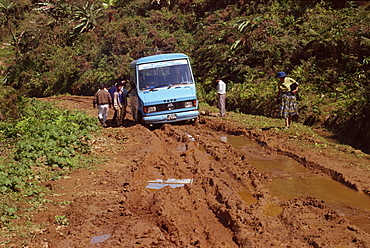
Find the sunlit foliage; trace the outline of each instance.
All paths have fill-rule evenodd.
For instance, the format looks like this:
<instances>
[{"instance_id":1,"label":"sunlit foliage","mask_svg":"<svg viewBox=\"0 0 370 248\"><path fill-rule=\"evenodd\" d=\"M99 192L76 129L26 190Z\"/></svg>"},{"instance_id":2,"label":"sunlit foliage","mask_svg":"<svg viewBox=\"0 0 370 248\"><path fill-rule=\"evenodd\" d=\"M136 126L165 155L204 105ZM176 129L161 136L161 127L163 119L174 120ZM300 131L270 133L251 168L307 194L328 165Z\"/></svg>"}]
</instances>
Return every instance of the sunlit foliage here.
<instances>
[{"instance_id":1,"label":"sunlit foliage","mask_svg":"<svg viewBox=\"0 0 370 248\"><path fill-rule=\"evenodd\" d=\"M345 133L350 130L352 137L370 137L368 132L365 136L360 129L368 128L369 111L370 37L370 6L368 2L309 0L257 1L166 0L162 1L142 0L92 0L88 1L50 0L32 5L27 0L22 0L10 8L2 8L3 26L10 23L14 33L13 46L20 53L14 64L7 69L6 83L17 89L24 89L31 96L45 96L59 93L92 94L100 82L111 84L122 78L128 78L128 65L133 59L137 59L143 48L172 47L174 52L183 52L191 56L201 100L215 104L215 87L213 78L221 75L228 84L228 109L248 113L274 116L276 109L274 102L276 91L276 72L284 71L301 83L300 102L301 121L311 125L322 121L321 115L327 116L325 124ZM352 121L358 124L358 128L350 129Z\"/></svg>"}]
</instances>

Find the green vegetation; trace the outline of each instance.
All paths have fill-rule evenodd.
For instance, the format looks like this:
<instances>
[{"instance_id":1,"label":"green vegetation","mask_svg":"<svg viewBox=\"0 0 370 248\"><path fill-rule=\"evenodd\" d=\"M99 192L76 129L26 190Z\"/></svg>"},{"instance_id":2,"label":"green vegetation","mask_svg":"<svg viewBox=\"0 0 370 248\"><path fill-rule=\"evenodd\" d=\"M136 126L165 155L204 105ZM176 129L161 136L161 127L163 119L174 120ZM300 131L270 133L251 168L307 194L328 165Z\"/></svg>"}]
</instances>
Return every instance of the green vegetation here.
<instances>
[{"instance_id":1,"label":"green vegetation","mask_svg":"<svg viewBox=\"0 0 370 248\"><path fill-rule=\"evenodd\" d=\"M186 0L182 1L120 0L65 0L40 2L28 0L0 0L1 34L2 42L12 42L15 61L11 64L7 63L2 73L4 83L33 97L38 97L65 93L91 95L96 89L97 83L104 82L111 84L122 78L129 79L128 65L144 48L172 47L175 52L184 52L191 57L201 100L215 105L215 86L213 80L215 76L222 76L228 84L228 110L255 115L275 116L276 72L283 71L301 83L300 102L300 121L307 125L324 125L355 146L370 152L370 87L368 81L370 70L370 14L370 5L367 1L292 0L276 1L235 1Z\"/></svg>"},{"instance_id":2,"label":"green vegetation","mask_svg":"<svg viewBox=\"0 0 370 248\"><path fill-rule=\"evenodd\" d=\"M29 211L40 209L45 199L43 198L47 192L42 183L48 180L55 180L60 179L62 175L67 173L72 169L85 166L89 163L85 156L90 150L89 142L92 134L98 131L98 126L95 118L89 117L77 111L60 110L47 103L43 103L37 100L19 97L9 100L8 96L8 101L3 103L13 106L13 111L4 113L3 116L5 120L0 123L0 192L1 196L0 209L0 227L8 226L11 219L18 218L18 210ZM4 93L11 95L15 93L13 89ZM64 219L57 219L61 224L66 223Z\"/></svg>"},{"instance_id":3,"label":"green vegetation","mask_svg":"<svg viewBox=\"0 0 370 248\"><path fill-rule=\"evenodd\" d=\"M67 217L64 215L62 216L55 216L55 222L56 224L68 226L69 225Z\"/></svg>"}]
</instances>

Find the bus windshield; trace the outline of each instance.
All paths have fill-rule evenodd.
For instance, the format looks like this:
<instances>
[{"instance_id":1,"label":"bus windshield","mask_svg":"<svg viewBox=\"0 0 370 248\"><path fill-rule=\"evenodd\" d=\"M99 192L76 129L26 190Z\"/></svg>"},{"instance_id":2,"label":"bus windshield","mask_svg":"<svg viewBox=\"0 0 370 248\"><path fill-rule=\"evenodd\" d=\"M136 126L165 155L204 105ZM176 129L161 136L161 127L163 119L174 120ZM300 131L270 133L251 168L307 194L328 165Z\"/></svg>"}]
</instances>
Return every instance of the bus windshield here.
<instances>
[{"instance_id":1,"label":"bus windshield","mask_svg":"<svg viewBox=\"0 0 370 248\"><path fill-rule=\"evenodd\" d=\"M193 79L191 75L190 67L186 59L182 59L178 60L158 62L152 63L142 64L138 66L139 82L139 86L140 90L153 89L153 88L166 87L166 86L170 87L177 84L194 84Z\"/></svg>"}]
</instances>

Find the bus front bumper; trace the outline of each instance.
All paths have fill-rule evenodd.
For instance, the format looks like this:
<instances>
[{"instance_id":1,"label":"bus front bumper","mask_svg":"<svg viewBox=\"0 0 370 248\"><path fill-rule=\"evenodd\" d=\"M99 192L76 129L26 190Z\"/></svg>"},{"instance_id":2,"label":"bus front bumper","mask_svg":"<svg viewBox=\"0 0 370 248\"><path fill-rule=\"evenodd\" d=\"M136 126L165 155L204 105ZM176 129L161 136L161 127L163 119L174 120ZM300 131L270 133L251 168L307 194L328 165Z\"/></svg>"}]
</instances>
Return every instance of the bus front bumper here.
<instances>
[{"instance_id":1,"label":"bus front bumper","mask_svg":"<svg viewBox=\"0 0 370 248\"><path fill-rule=\"evenodd\" d=\"M190 120L194 120L199 117L199 113L198 109L193 111L180 112L168 114L161 114L153 116L149 116L143 117L143 119L144 123L148 125L153 124L160 124L176 122Z\"/></svg>"}]
</instances>

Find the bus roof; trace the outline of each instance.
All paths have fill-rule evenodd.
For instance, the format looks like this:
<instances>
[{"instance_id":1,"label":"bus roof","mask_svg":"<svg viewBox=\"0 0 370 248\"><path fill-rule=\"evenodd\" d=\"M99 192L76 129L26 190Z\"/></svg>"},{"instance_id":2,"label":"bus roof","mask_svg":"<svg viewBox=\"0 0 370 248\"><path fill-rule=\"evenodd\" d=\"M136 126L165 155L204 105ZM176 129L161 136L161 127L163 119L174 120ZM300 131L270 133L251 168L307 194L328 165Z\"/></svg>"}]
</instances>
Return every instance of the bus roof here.
<instances>
[{"instance_id":1,"label":"bus roof","mask_svg":"<svg viewBox=\"0 0 370 248\"><path fill-rule=\"evenodd\" d=\"M164 54L154 55L146 57L139 58L139 59L134 61L130 63L130 68L135 68L136 65L142 64L159 62L164 61L179 59L188 59L188 56L182 53L171 53L167 54Z\"/></svg>"}]
</instances>

